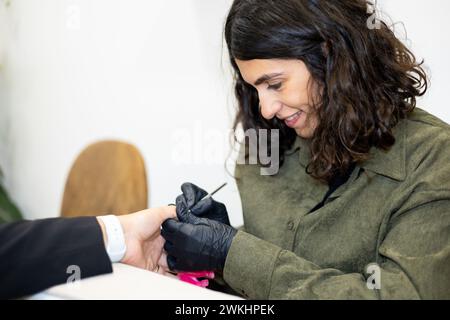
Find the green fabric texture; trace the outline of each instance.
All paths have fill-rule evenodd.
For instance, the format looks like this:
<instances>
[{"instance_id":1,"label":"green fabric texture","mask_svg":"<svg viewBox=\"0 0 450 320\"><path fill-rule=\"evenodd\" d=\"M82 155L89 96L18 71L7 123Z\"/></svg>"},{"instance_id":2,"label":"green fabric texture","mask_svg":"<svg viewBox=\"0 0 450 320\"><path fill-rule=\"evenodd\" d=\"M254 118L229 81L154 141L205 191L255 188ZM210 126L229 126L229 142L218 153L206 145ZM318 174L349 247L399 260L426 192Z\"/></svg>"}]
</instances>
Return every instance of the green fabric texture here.
<instances>
[{"instance_id":1,"label":"green fabric texture","mask_svg":"<svg viewBox=\"0 0 450 320\"><path fill-rule=\"evenodd\" d=\"M450 126L437 118L420 109L416 108L412 114L395 127L396 144L387 152L373 147L370 160L356 166L348 181L334 192L323 207L314 212L308 213L326 194L328 186L312 178L305 170L310 158L308 141L298 137L294 146L287 156L278 174L274 176L262 176L258 165L236 165L236 177L243 207L244 229L240 230L233 241L225 264L224 279L234 290L251 299L450 299ZM380 289L370 289L367 284L372 274L366 267L376 263L381 276Z\"/></svg>"}]
</instances>

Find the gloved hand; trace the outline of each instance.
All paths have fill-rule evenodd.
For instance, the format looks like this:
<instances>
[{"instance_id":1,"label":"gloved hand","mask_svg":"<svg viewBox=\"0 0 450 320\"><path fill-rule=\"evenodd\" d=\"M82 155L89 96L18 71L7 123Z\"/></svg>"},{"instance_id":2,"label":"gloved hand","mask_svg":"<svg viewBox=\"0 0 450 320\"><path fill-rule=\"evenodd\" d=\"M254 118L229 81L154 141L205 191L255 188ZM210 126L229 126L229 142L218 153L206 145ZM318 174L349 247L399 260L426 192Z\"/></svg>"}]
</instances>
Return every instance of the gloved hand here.
<instances>
[{"instance_id":1,"label":"gloved hand","mask_svg":"<svg viewBox=\"0 0 450 320\"><path fill-rule=\"evenodd\" d=\"M203 198L208 194L206 191L191 183L185 183L180 187L183 193L176 198L177 215L180 220L180 215L185 215L190 210L193 215L221 222L227 225L230 225L228 214L225 205L210 198L200 201Z\"/></svg>"},{"instance_id":2,"label":"gloved hand","mask_svg":"<svg viewBox=\"0 0 450 320\"><path fill-rule=\"evenodd\" d=\"M180 221L172 219L166 220L162 225L161 234L166 241L164 248L167 253L167 264L170 270L175 271L201 271L205 270L222 271L233 239L237 232L235 229L223 223L205 218L200 218L187 211L178 217Z\"/></svg>"}]
</instances>

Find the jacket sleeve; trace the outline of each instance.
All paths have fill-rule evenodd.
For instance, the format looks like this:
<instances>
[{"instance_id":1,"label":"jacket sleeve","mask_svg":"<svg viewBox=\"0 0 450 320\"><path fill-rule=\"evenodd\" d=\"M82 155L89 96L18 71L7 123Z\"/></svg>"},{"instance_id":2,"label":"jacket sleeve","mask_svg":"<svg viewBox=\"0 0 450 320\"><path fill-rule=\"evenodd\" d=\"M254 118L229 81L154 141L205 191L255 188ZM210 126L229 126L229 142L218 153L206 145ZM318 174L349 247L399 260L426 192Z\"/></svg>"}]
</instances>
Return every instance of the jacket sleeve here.
<instances>
[{"instance_id":1,"label":"jacket sleeve","mask_svg":"<svg viewBox=\"0 0 450 320\"><path fill-rule=\"evenodd\" d=\"M17 298L36 293L55 285L65 283L73 273L71 266L79 266L81 279L101 274L112 272L112 267L105 249L103 238L100 227L95 217L81 217L68 219L60 218L31 221L24 221L0 225L0 298L4 299Z\"/></svg>"},{"instance_id":2,"label":"jacket sleeve","mask_svg":"<svg viewBox=\"0 0 450 320\"><path fill-rule=\"evenodd\" d=\"M421 299L450 299L450 202L447 189L432 193L436 200L416 206L389 221L384 238L379 240L377 263L381 278L379 290L369 289L367 283L372 274L360 273L345 273L337 269L323 268L308 261L292 252L284 250L270 243L257 238L245 232L239 231L232 243L226 262L224 272L224 280L236 291L249 299Z\"/></svg>"}]
</instances>

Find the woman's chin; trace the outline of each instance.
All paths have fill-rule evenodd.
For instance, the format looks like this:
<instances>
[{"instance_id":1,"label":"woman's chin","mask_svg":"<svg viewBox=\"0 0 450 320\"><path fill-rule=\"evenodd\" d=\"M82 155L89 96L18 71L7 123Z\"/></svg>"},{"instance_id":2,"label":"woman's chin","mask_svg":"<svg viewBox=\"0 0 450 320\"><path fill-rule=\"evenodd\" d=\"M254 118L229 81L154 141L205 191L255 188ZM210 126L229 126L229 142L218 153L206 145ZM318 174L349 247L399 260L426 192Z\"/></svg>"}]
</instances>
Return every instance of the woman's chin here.
<instances>
[{"instance_id":1,"label":"woman's chin","mask_svg":"<svg viewBox=\"0 0 450 320\"><path fill-rule=\"evenodd\" d=\"M310 139L314 136L313 135L312 131L307 128L294 128L296 132L296 134L300 137L304 139Z\"/></svg>"}]
</instances>

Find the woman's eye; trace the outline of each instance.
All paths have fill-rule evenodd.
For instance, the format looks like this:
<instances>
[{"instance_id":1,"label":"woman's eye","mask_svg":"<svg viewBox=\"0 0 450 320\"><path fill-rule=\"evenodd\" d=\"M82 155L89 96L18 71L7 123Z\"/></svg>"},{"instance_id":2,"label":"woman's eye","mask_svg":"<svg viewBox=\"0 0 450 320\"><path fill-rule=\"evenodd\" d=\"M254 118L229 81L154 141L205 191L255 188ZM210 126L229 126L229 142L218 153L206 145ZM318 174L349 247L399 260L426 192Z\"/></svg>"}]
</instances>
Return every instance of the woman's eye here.
<instances>
[{"instance_id":1,"label":"woman's eye","mask_svg":"<svg viewBox=\"0 0 450 320\"><path fill-rule=\"evenodd\" d=\"M282 84L283 83L277 83L279 84L270 85L269 84L268 89L273 90L279 90L281 88Z\"/></svg>"}]
</instances>

